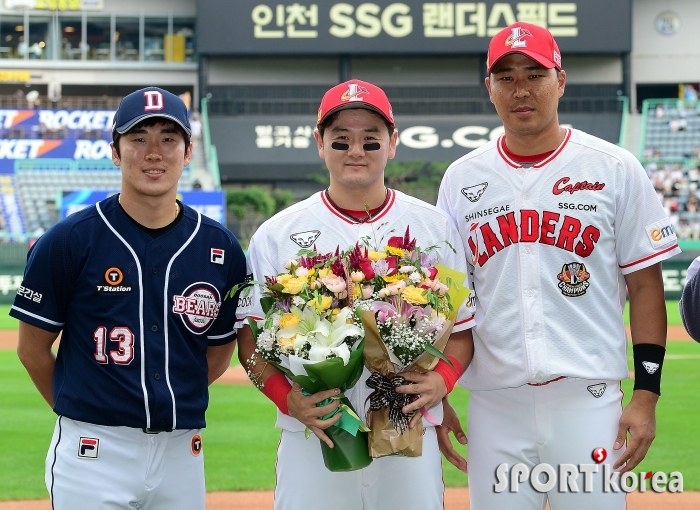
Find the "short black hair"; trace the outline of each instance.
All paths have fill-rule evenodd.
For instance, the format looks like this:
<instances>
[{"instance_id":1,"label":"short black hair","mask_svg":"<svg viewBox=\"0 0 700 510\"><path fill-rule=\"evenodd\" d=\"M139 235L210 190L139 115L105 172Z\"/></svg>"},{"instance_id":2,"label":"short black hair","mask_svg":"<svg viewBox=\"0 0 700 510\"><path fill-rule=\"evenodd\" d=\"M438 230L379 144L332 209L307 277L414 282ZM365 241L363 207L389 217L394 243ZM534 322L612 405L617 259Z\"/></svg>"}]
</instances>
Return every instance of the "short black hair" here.
<instances>
[{"instance_id":1,"label":"short black hair","mask_svg":"<svg viewBox=\"0 0 700 510\"><path fill-rule=\"evenodd\" d=\"M323 138L325 131L331 124L337 120L340 114L343 110L339 110L327 116L322 123L317 126L318 131L322 139ZM390 138L395 130L395 126L391 125L382 115L375 111L368 108L363 108L366 110L374 114L380 118L384 123L388 130Z\"/></svg>"},{"instance_id":2,"label":"short black hair","mask_svg":"<svg viewBox=\"0 0 700 510\"><path fill-rule=\"evenodd\" d=\"M119 143L120 137L127 135L134 130L142 128L154 126L160 124L172 125L183 138L185 142L185 154L187 154L187 150L191 142L191 138L180 124L164 117L150 117L134 125L126 132L122 134L115 131L113 133L113 143L118 156L121 158Z\"/></svg>"}]
</instances>

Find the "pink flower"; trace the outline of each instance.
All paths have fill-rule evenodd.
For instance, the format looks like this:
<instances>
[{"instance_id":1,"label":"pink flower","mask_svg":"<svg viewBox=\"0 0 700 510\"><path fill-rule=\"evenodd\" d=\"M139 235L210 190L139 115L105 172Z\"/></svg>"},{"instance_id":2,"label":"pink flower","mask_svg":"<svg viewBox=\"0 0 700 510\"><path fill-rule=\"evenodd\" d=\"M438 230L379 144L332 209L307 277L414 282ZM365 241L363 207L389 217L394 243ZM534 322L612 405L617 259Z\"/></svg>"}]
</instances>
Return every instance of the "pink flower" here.
<instances>
[{"instance_id":1,"label":"pink flower","mask_svg":"<svg viewBox=\"0 0 700 510\"><path fill-rule=\"evenodd\" d=\"M332 292L338 294L346 290L346 283L344 279L332 273L321 279L321 282Z\"/></svg>"},{"instance_id":2,"label":"pink flower","mask_svg":"<svg viewBox=\"0 0 700 510\"><path fill-rule=\"evenodd\" d=\"M431 288L432 290L438 293L438 295L442 297L446 294L449 289L447 285L444 284L438 280L436 280L432 283Z\"/></svg>"},{"instance_id":3,"label":"pink flower","mask_svg":"<svg viewBox=\"0 0 700 510\"><path fill-rule=\"evenodd\" d=\"M363 286L362 289L362 295L364 299L369 299L371 298L374 291L374 288L371 286Z\"/></svg>"},{"instance_id":4,"label":"pink flower","mask_svg":"<svg viewBox=\"0 0 700 510\"><path fill-rule=\"evenodd\" d=\"M398 295L406 286L406 280L399 280L399 281L392 283L388 285L384 288L379 291L379 296L383 298L385 297Z\"/></svg>"}]
</instances>

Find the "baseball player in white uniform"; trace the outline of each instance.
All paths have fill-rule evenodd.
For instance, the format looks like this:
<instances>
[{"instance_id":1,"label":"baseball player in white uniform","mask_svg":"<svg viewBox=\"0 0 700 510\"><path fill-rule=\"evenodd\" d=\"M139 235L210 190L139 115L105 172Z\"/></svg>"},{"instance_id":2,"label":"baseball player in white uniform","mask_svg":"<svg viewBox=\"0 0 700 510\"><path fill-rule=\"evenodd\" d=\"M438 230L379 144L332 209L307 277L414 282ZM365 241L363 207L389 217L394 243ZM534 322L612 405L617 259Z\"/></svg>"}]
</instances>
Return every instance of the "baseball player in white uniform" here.
<instances>
[{"instance_id":1,"label":"baseball player in white uniform","mask_svg":"<svg viewBox=\"0 0 700 510\"><path fill-rule=\"evenodd\" d=\"M263 224L252 238L248 252L250 270L256 281L283 271L285 263L303 248L325 253L349 247L368 237L371 246L383 247L389 236L404 232L408 225L419 246L438 245L437 256L441 263L466 272L466 264L458 234L446 215L431 205L384 186L384 169L388 159L394 157L397 135L389 101L379 87L356 79L331 88L322 99L316 135L319 152L330 171L330 187L281 212ZM293 385L274 367L260 363L249 365L255 346L249 326L244 326L239 333L239 356L242 363L254 372L262 367L263 392L279 407L277 425L282 431L277 460L276 509L328 509L353 510L394 508L432 510L443 509L443 487L441 461L434 428L424 419L425 431L422 457L391 456L375 459L367 468L349 472L331 472L324 466L319 440L333 445L323 430L339 420L339 415L328 420L319 419L339 404L316 407L316 403L339 392L335 389L303 397L298 385ZM421 395L403 410L409 412L427 406L435 419L442 419L441 399L454 384L471 357L472 347L470 329L474 323L472 309L464 305L458 311L453 332L445 351L457 368L427 374L405 373L406 379L416 384L401 386L401 392ZM367 398L372 391L365 384L370 372L366 368L360 381L346 394L359 416L364 417L368 407ZM260 319L264 316L259 304L260 293L257 288L250 301L243 298L237 314L241 322L248 318ZM316 434L306 439L304 431L307 426ZM454 252L445 241L456 248Z\"/></svg>"},{"instance_id":2,"label":"baseball player in white uniform","mask_svg":"<svg viewBox=\"0 0 700 510\"><path fill-rule=\"evenodd\" d=\"M643 459L655 435L655 406L660 393L660 379L666 339L666 316L660 262L680 252L674 232L641 165L628 151L577 130L560 127L556 110L566 82L558 46L548 30L519 21L493 36L488 49L486 85L506 133L459 159L445 172L437 205L448 213L458 228L473 276L476 299L473 360L459 382L470 390L468 455L471 509L540 510L549 499L552 510L625 509L624 492L604 492L604 469L629 471ZM526 481L513 492L509 471L497 471L522 463L530 472L542 462L558 471L561 464L598 464L590 493L584 492L584 475L577 476L578 493L558 485L542 493ZM633 398L623 412L620 380L628 378L626 334L622 318L626 286L630 299L630 314L636 378ZM442 449L453 463L466 470L466 464L447 441L447 432L463 435L451 408L439 433Z\"/></svg>"}]
</instances>

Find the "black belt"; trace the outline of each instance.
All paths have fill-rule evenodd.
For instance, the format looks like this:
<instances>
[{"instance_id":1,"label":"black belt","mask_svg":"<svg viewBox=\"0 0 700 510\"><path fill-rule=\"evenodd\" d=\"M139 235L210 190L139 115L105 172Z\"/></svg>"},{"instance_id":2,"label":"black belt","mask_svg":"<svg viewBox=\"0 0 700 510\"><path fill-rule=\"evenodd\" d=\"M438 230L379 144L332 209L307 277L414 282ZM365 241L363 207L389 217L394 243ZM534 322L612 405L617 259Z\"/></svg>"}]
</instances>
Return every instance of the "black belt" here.
<instances>
[{"instance_id":1,"label":"black belt","mask_svg":"<svg viewBox=\"0 0 700 510\"><path fill-rule=\"evenodd\" d=\"M141 431L147 434L158 434L162 432L172 432L172 429L160 429L146 428L142 428Z\"/></svg>"}]
</instances>

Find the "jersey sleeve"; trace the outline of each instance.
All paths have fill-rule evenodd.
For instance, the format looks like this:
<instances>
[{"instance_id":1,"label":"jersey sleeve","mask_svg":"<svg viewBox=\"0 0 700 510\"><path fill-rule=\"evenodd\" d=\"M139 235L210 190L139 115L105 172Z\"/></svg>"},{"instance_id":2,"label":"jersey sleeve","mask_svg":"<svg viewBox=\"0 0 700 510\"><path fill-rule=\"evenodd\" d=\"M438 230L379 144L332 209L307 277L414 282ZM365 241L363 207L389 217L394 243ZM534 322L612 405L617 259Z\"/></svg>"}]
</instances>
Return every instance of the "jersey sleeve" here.
<instances>
[{"instance_id":1,"label":"jersey sleeve","mask_svg":"<svg viewBox=\"0 0 700 510\"><path fill-rule=\"evenodd\" d=\"M278 272L269 261L265 249L264 241L266 237L262 230L258 230L251 240L248 250L247 267L247 271L254 282L260 282L264 281L265 276L272 276L277 274ZM264 313L259 302L262 296L262 286L254 284L246 288L241 295L241 305L237 313L237 327L241 327L247 324L247 319L260 320L264 319Z\"/></svg>"},{"instance_id":2,"label":"jersey sleeve","mask_svg":"<svg viewBox=\"0 0 700 510\"><path fill-rule=\"evenodd\" d=\"M446 218L446 241L450 244L440 248L441 253L440 262L453 269L457 270L466 274L466 278L462 284L470 289L470 294L466 301L459 307L455 320L453 331L458 332L471 328L475 326L474 316L475 312L474 301L474 292L471 272L467 263L459 233L451 223L450 219Z\"/></svg>"},{"instance_id":3,"label":"jersey sleeve","mask_svg":"<svg viewBox=\"0 0 700 510\"><path fill-rule=\"evenodd\" d=\"M629 161L623 161L623 182L618 184L618 189L615 228L617 261L622 273L626 274L643 269L666 259L680 252L675 232L649 179L640 163L630 155Z\"/></svg>"},{"instance_id":4,"label":"jersey sleeve","mask_svg":"<svg viewBox=\"0 0 700 510\"><path fill-rule=\"evenodd\" d=\"M51 332L61 332L65 323L66 312L75 281L75 273L69 248L68 231L60 226L56 226L43 235L34 245L29 252L22 283L18 290L10 311L11 316L21 321Z\"/></svg>"},{"instance_id":5,"label":"jersey sleeve","mask_svg":"<svg viewBox=\"0 0 700 510\"><path fill-rule=\"evenodd\" d=\"M247 273L245 256L235 237L231 247L233 254L229 268L229 276L226 286L222 293L224 295L218 317L213 326L207 333L208 346L217 346L224 345L233 341L236 339L236 331L235 327L237 308L240 291L231 296L228 295L230 289L243 284L246 278Z\"/></svg>"},{"instance_id":6,"label":"jersey sleeve","mask_svg":"<svg viewBox=\"0 0 700 510\"><path fill-rule=\"evenodd\" d=\"M700 276L698 272L700 265L700 257L694 259L689 268L687 274L687 281L682 293L679 303L679 309L682 321L685 328L688 333L695 341L700 342Z\"/></svg>"}]
</instances>

